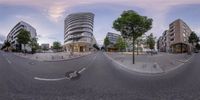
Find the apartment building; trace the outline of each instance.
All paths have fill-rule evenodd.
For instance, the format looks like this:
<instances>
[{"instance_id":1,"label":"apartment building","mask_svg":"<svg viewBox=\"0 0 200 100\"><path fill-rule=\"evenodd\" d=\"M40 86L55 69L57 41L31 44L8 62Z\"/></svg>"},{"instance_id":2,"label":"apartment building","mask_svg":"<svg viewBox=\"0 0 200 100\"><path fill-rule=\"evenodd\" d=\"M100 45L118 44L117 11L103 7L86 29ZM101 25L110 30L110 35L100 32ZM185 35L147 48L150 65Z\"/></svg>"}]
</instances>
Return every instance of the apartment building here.
<instances>
[{"instance_id":1,"label":"apartment building","mask_svg":"<svg viewBox=\"0 0 200 100\"><path fill-rule=\"evenodd\" d=\"M25 48L22 46L24 45L20 45L17 41L17 36L22 28L23 29L24 29L30 32L30 36L31 38L35 38L37 36L36 29L29 24L23 21L21 21L15 25L12 29L7 36L7 41L11 43L12 48L20 50L21 49L27 49L25 50L31 51L31 47L27 45L26 44Z\"/></svg>"},{"instance_id":2,"label":"apartment building","mask_svg":"<svg viewBox=\"0 0 200 100\"><path fill-rule=\"evenodd\" d=\"M170 52L170 45L169 36L169 32L170 31L166 30L161 34L163 35L159 38L158 42L159 40L158 44L159 42L159 51L162 52Z\"/></svg>"},{"instance_id":3,"label":"apartment building","mask_svg":"<svg viewBox=\"0 0 200 100\"><path fill-rule=\"evenodd\" d=\"M187 52L191 50L191 45L188 41L188 39L192 31L189 27L183 20L179 19L176 20L169 25L169 30L165 31L159 39L158 42L159 40L159 51L165 52L182 53Z\"/></svg>"},{"instance_id":4,"label":"apartment building","mask_svg":"<svg viewBox=\"0 0 200 100\"><path fill-rule=\"evenodd\" d=\"M74 13L69 15L65 18L64 31L64 47L66 51L71 52L71 51L78 52L86 52L94 50L93 45L96 44L96 41L93 35L93 28L94 14L89 12L83 12L81 13Z\"/></svg>"}]
</instances>

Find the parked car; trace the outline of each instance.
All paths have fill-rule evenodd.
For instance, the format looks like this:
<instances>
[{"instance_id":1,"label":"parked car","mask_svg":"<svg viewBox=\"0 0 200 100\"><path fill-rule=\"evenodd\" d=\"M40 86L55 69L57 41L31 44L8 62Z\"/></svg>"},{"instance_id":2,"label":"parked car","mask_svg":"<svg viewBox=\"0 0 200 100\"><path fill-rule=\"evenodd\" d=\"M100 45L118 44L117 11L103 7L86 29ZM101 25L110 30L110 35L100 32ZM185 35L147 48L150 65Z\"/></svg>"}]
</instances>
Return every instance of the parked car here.
<instances>
[{"instance_id":1,"label":"parked car","mask_svg":"<svg viewBox=\"0 0 200 100\"><path fill-rule=\"evenodd\" d=\"M146 51L146 54L154 54L152 55L157 54L159 53L155 50L150 50L150 49Z\"/></svg>"}]
</instances>

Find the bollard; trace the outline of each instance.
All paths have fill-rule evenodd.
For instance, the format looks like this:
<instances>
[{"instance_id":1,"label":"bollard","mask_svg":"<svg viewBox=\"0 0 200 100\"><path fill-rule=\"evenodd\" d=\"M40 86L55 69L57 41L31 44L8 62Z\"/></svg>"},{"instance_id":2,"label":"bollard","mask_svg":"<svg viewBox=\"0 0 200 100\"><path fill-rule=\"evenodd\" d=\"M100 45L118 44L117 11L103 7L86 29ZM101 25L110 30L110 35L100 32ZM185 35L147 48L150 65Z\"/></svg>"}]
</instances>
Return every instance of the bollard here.
<instances>
[{"instance_id":1,"label":"bollard","mask_svg":"<svg viewBox=\"0 0 200 100\"><path fill-rule=\"evenodd\" d=\"M157 68L157 64L155 62L153 65L154 68Z\"/></svg>"}]
</instances>

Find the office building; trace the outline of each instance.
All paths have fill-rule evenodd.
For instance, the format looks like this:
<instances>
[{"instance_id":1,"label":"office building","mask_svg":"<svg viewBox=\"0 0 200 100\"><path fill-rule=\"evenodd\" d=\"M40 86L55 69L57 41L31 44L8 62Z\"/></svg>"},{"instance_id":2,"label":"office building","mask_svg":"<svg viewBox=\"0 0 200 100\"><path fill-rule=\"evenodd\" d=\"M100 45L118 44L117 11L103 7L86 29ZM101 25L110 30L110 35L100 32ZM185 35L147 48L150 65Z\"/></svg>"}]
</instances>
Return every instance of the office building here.
<instances>
[{"instance_id":1,"label":"office building","mask_svg":"<svg viewBox=\"0 0 200 100\"><path fill-rule=\"evenodd\" d=\"M109 40L110 42L110 44L116 44L117 40L120 36L119 34L108 32L106 36Z\"/></svg>"},{"instance_id":2,"label":"office building","mask_svg":"<svg viewBox=\"0 0 200 100\"><path fill-rule=\"evenodd\" d=\"M44 50L49 50L49 44L45 43L47 44L41 44L41 49Z\"/></svg>"},{"instance_id":3,"label":"office building","mask_svg":"<svg viewBox=\"0 0 200 100\"><path fill-rule=\"evenodd\" d=\"M96 41L93 34L93 28L94 14L92 13L86 12L82 12L84 13L74 13L67 16L64 23L64 49L69 52L73 51L76 52L86 52L94 50L93 45L96 44Z\"/></svg>"},{"instance_id":4,"label":"office building","mask_svg":"<svg viewBox=\"0 0 200 100\"><path fill-rule=\"evenodd\" d=\"M7 36L7 41L11 43L12 48L17 49L17 50L24 49L23 45L20 45L17 41L17 36L19 33L21 29L23 29L30 32L30 36L31 38L35 38L37 36L36 29L34 28L29 24L23 21L21 21L15 25L12 29ZM26 50L31 51L31 47L27 45L25 47Z\"/></svg>"},{"instance_id":5,"label":"office building","mask_svg":"<svg viewBox=\"0 0 200 100\"><path fill-rule=\"evenodd\" d=\"M120 35L115 33L108 32L106 36L108 39L110 43L107 47L107 50L110 51L117 51L117 48L115 46L116 43L118 38L120 37Z\"/></svg>"}]
</instances>

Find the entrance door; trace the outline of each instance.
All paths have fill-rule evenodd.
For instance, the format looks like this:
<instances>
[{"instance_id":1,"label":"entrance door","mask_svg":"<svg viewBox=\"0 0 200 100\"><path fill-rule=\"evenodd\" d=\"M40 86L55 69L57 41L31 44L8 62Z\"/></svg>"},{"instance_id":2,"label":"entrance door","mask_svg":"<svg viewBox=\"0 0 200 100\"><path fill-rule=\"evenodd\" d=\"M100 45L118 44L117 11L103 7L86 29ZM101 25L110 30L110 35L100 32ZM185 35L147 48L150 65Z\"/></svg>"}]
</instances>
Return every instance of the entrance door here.
<instances>
[{"instance_id":1,"label":"entrance door","mask_svg":"<svg viewBox=\"0 0 200 100\"><path fill-rule=\"evenodd\" d=\"M83 52L83 46L80 46L80 52Z\"/></svg>"}]
</instances>

